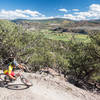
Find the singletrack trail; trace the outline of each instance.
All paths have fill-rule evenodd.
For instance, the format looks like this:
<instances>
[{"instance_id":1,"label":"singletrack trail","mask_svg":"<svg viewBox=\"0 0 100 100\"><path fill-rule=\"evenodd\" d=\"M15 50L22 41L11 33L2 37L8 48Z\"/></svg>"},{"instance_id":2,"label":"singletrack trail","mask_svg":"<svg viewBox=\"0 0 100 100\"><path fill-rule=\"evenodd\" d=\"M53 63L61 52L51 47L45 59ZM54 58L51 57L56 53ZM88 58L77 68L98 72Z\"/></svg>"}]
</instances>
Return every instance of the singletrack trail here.
<instances>
[{"instance_id":1,"label":"singletrack trail","mask_svg":"<svg viewBox=\"0 0 100 100\"><path fill-rule=\"evenodd\" d=\"M25 73L25 77L26 77L32 81L33 82L33 86L26 89L16 90L18 89L13 90L13 88L7 89L9 88L0 87L0 100L100 100L100 96L89 92L76 87L65 80L63 77L59 76L54 76L54 77L50 75L41 74L37 73ZM10 83L10 85L18 84L22 84L20 80L18 78L16 82Z\"/></svg>"}]
</instances>

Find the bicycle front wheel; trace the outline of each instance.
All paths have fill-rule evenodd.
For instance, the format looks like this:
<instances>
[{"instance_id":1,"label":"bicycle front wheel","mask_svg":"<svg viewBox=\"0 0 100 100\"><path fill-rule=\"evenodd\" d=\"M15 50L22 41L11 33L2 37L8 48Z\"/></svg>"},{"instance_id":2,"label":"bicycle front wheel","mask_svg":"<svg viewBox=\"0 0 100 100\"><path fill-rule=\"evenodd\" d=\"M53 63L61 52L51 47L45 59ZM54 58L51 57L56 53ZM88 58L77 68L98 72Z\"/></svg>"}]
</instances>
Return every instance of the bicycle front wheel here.
<instances>
[{"instance_id":1,"label":"bicycle front wheel","mask_svg":"<svg viewBox=\"0 0 100 100\"><path fill-rule=\"evenodd\" d=\"M20 79L21 77L21 82L28 86L32 86L33 85L32 82L31 82L22 75L21 75Z\"/></svg>"}]
</instances>

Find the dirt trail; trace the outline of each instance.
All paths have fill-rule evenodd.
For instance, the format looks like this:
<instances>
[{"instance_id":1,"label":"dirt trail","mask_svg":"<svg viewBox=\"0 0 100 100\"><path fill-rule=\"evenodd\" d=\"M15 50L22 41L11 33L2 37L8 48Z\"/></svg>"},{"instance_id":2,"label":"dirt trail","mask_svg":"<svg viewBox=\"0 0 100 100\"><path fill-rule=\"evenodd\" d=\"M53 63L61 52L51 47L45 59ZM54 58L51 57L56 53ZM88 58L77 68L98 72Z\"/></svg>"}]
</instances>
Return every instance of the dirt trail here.
<instances>
[{"instance_id":1,"label":"dirt trail","mask_svg":"<svg viewBox=\"0 0 100 100\"><path fill-rule=\"evenodd\" d=\"M29 88L20 90L14 90L1 87L0 88L0 100L100 100L100 96L86 91L81 89L74 86L68 82L67 83L63 77L52 77L51 75L47 75L41 74L41 75L37 73L33 74L34 73L25 73L25 76L33 82L33 86ZM10 84L22 84L19 79L15 82Z\"/></svg>"}]
</instances>

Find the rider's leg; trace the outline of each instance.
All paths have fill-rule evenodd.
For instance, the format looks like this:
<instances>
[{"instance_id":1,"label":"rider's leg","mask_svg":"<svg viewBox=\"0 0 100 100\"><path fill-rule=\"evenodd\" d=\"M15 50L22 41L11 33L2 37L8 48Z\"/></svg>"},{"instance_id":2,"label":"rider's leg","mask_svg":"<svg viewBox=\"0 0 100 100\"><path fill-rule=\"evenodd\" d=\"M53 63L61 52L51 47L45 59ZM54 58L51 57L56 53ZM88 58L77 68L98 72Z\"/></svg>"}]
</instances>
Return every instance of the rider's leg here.
<instances>
[{"instance_id":1,"label":"rider's leg","mask_svg":"<svg viewBox=\"0 0 100 100\"><path fill-rule=\"evenodd\" d=\"M10 75L14 77L16 77L16 74L12 71ZM11 82L15 80L9 77Z\"/></svg>"},{"instance_id":2,"label":"rider's leg","mask_svg":"<svg viewBox=\"0 0 100 100\"><path fill-rule=\"evenodd\" d=\"M14 80L10 78L8 72L4 73L6 76L4 78L4 83L7 84L8 84L8 83L13 81ZM15 73L13 72L11 72L10 76L11 74L14 78L15 77Z\"/></svg>"}]
</instances>

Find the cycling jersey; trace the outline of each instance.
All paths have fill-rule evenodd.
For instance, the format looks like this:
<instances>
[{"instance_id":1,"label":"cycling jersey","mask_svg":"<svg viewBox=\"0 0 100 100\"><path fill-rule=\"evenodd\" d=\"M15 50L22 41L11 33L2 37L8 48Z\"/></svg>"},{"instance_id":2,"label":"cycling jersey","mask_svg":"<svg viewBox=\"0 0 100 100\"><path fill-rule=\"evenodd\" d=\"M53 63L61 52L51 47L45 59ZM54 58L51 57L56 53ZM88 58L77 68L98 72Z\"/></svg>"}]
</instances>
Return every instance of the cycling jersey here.
<instances>
[{"instance_id":1,"label":"cycling jersey","mask_svg":"<svg viewBox=\"0 0 100 100\"><path fill-rule=\"evenodd\" d=\"M13 67L11 64L8 66L8 70L4 70L4 74L9 75L15 76L14 75L14 73L12 73Z\"/></svg>"},{"instance_id":2,"label":"cycling jersey","mask_svg":"<svg viewBox=\"0 0 100 100\"><path fill-rule=\"evenodd\" d=\"M16 74L13 72L14 67L15 65L15 67L19 65L15 59L13 59L15 60L8 65L8 69L4 70L4 74L9 75L15 76L14 75ZM14 66L12 64L13 62Z\"/></svg>"}]
</instances>

